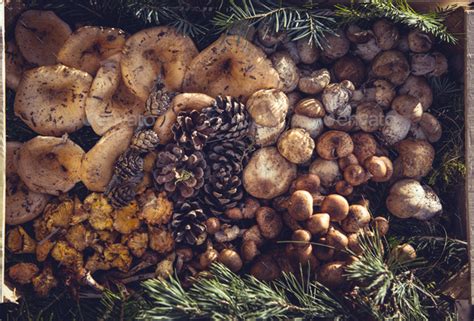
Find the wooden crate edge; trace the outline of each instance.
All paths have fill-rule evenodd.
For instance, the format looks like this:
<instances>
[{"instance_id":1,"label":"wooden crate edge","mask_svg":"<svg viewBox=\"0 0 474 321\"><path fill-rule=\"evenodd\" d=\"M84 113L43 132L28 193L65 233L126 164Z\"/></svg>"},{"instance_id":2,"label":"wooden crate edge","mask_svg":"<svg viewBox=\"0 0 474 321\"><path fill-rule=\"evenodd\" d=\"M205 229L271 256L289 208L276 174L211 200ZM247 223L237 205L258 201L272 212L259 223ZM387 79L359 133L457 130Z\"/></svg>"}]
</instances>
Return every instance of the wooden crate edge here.
<instances>
[{"instance_id":1,"label":"wooden crate edge","mask_svg":"<svg viewBox=\"0 0 474 321\"><path fill-rule=\"evenodd\" d=\"M0 182L0 210L0 235L0 303L3 303L4 299L4 275L5 271L4 267L5 251L4 243L5 229L5 211L3 210L5 205L5 190L6 182L5 167L6 145L6 120L5 109L6 111L5 98L6 91L5 82L5 62L4 51L5 47L4 38L4 1L0 0L0 107L1 105L0 114L0 171L1 175Z\"/></svg>"}]
</instances>

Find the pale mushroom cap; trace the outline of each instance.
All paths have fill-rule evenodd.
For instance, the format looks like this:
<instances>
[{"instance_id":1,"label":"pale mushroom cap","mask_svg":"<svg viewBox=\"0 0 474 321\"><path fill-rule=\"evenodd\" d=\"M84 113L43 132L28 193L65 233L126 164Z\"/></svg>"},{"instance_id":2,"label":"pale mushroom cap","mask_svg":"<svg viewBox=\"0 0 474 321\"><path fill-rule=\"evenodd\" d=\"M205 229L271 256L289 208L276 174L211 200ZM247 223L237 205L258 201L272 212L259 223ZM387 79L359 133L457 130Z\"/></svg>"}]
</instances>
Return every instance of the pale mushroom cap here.
<instances>
[{"instance_id":1,"label":"pale mushroom cap","mask_svg":"<svg viewBox=\"0 0 474 321\"><path fill-rule=\"evenodd\" d=\"M291 128L302 128L306 130L310 135L313 139L320 135L324 129L324 125L323 120L322 118L312 118L302 115L298 114L294 114L291 119Z\"/></svg>"},{"instance_id":2,"label":"pale mushroom cap","mask_svg":"<svg viewBox=\"0 0 474 321\"><path fill-rule=\"evenodd\" d=\"M137 97L132 94L122 81L119 60L111 59L104 61L92 83L86 103L85 108L87 119L96 134L101 135L114 126L125 121L132 125L138 124L139 117L144 111L145 106Z\"/></svg>"},{"instance_id":3,"label":"pale mushroom cap","mask_svg":"<svg viewBox=\"0 0 474 321\"><path fill-rule=\"evenodd\" d=\"M424 140L417 140L408 139L400 141L396 146L396 148L399 153L399 158L401 159L402 173L404 176L412 178L418 178L426 176L431 169L435 154L435 151L432 145L428 142Z\"/></svg>"},{"instance_id":4,"label":"pale mushroom cap","mask_svg":"<svg viewBox=\"0 0 474 321\"><path fill-rule=\"evenodd\" d=\"M289 101L287 96L282 91L274 89L263 89L257 91L250 96L246 104L247 109L251 117L257 124L262 126L273 127L277 126L284 121L289 108Z\"/></svg>"},{"instance_id":5,"label":"pale mushroom cap","mask_svg":"<svg viewBox=\"0 0 474 321\"><path fill-rule=\"evenodd\" d=\"M426 80L426 78L418 76L410 75L404 83L399 89L399 94L406 94L414 97L418 99L422 106L425 112L431 105L433 101L433 93L431 87Z\"/></svg>"},{"instance_id":6,"label":"pale mushroom cap","mask_svg":"<svg viewBox=\"0 0 474 321\"><path fill-rule=\"evenodd\" d=\"M375 103L369 102L365 102L357 106L355 117L358 126L365 132L373 132L377 130L382 126L384 118L384 114L382 109Z\"/></svg>"},{"instance_id":7,"label":"pale mushroom cap","mask_svg":"<svg viewBox=\"0 0 474 321\"><path fill-rule=\"evenodd\" d=\"M402 52L394 50L389 50L381 53L373 60L371 69L373 74L378 77L384 78L396 85L401 85L406 80L410 73L410 67L406 58Z\"/></svg>"},{"instance_id":8,"label":"pale mushroom cap","mask_svg":"<svg viewBox=\"0 0 474 321\"><path fill-rule=\"evenodd\" d=\"M272 62L273 66L278 73L282 84L282 89L285 93L288 92L292 92L298 86L299 76L298 70L295 62L290 55L290 54L284 51L280 51L273 54L270 58Z\"/></svg>"},{"instance_id":9,"label":"pale mushroom cap","mask_svg":"<svg viewBox=\"0 0 474 321\"><path fill-rule=\"evenodd\" d=\"M113 174L113 168L116 160L128 147L133 134L133 128L126 123L122 123L113 127L103 135L93 148L86 153L82 161L81 174L81 179L84 184L89 190L99 192L104 192Z\"/></svg>"},{"instance_id":10,"label":"pale mushroom cap","mask_svg":"<svg viewBox=\"0 0 474 321\"><path fill-rule=\"evenodd\" d=\"M413 179L402 179L394 184L391 188L389 195L386 200L386 204L389 211L394 215L400 218L409 218L416 214L422 207L425 197L425 191L419 182Z\"/></svg>"},{"instance_id":11,"label":"pale mushroom cap","mask_svg":"<svg viewBox=\"0 0 474 321\"><path fill-rule=\"evenodd\" d=\"M199 92L204 93L210 96L227 95L244 99L244 100L257 90L261 89L280 88L281 84L278 73L272 66L271 62L261 50L243 38L236 36L228 36L224 35L212 44L201 52L191 63L185 77L183 89L188 92Z\"/></svg>"},{"instance_id":12,"label":"pale mushroom cap","mask_svg":"<svg viewBox=\"0 0 474 321\"><path fill-rule=\"evenodd\" d=\"M296 128L285 131L280 137L277 144L278 150L282 156L283 156L289 161L296 164L301 164L306 162L310 160L312 156L315 147L315 143L306 130L300 128Z\"/></svg>"},{"instance_id":13,"label":"pale mushroom cap","mask_svg":"<svg viewBox=\"0 0 474 321\"><path fill-rule=\"evenodd\" d=\"M58 62L71 67L87 72L94 76L100 66L101 61L111 56L120 52L125 43L126 35L123 30L115 28L109 28L90 26L85 26L74 31L66 41L58 53Z\"/></svg>"},{"instance_id":14,"label":"pale mushroom cap","mask_svg":"<svg viewBox=\"0 0 474 321\"><path fill-rule=\"evenodd\" d=\"M40 67L26 71L18 87L14 105L15 113L20 118L32 129L36 132L42 135L60 136L66 133L71 133L82 127L85 123L86 118L85 111L85 104L86 100L92 80L92 78L88 73L58 64L58 65Z\"/></svg>"},{"instance_id":15,"label":"pale mushroom cap","mask_svg":"<svg viewBox=\"0 0 474 321\"><path fill-rule=\"evenodd\" d=\"M432 188L426 185L423 185L423 189L425 190L425 199L421 208L417 213L412 216L414 218L425 221L430 219L437 215L442 214L443 208L441 202L439 198Z\"/></svg>"},{"instance_id":16,"label":"pale mushroom cap","mask_svg":"<svg viewBox=\"0 0 474 321\"><path fill-rule=\"evenodd\" d=\"M18 162L18 173L23 182L27 185L30 190L40 193L46 193L52 195L58 195L66 192L73 188L76 183L80 181L80 175L81 161L84 154L82 148L66 137L59 138L55 137L37 136L24 144L20 150Z\"/></svg>"},{"instance_id":17,"label":"pale mushroom cap","mask_svg":"<svg viewBox=\"0 0 474 321\"><path fill-rule=\"evenodd\" d=\"M254 139L256 144L262 147L269 146L275 144L281 134L285 129L286 124L284 121L275 127L271 127L261 126L252 121L249 132Z\"/></svg>"},{"instance_id":18,"label":"pale mushroom cap","mask_svg":"<svg viewBox=\"0 0 474 321\"><path fill-rule=\"evenodd\" d=\"M385 117L385 121L384 125L381 130L383 140L387 145L392 145L404 139L408 135L411 125L411 121L407 118L402 116L395 111L392 110L387 113Z\"/></svg>"},{"instance_id":19,"label":"pale mushroom cap","mask_svg":"<svg viewBox=\"0 0 474 321\"><path fill-rule=\"evenodd\" d=\"M60 49L71 33L71 28L52 11L27 10L19 18L15 30L15 38L21 52L25 59L32 63L40 65L51 65L56 63L57 59L57 55Z\"/></svg>"},{"instance_id":20,"label":"pale mushroom cap","mask_svg":"<svg viewBox=\"0 0 474 321\"><path fill-rule=\"evenodd\" d=\"M192 60L198 53L193 41L188 37L177 32L174 28L162 26L142 30L128 38L123 49L123 54L121 62L121 69L124 82L131 91L142 100L145 101L151 91L156 79L161 72L164 76L164 83L168 90L176 91L180 91L183 83L184 76Z\"/></svg>"},{"instance_id":21,"label":"pale mushroom cap","mask_svg":"<svg viewBox=\"0 0 474 321\"><path fill-rule=\"evenodd\" d=\"M278 151L275 147L265 147L254 152L243 173L243 186L248 193L255 197L265 199L271 199L285 193L289 188L292 181L296 178L297 172L297 166L286 160Z\"/></svg>"},{"instance_id":22,"label":"pale mushroom cap","mask_svg":"<svg viewBox=\"0 0 474 321\"><path fill-rule=\"evenodd\" d=\"M324 187L328 187L334 184L336 180L340 178L341 174L337 161L333 160L327 160L319 158L312 162L309 168L309 173L319 176L321 183Z\"/></svg>"},{"instance_id":23,"label":"pale mushroom cap","mask_svg":"<svg viewBox=\"0 0 474 321\"><path fill-rule=\"evenodd\" d=\"M419 123L419 125L423 133L426 137L427 140L432 143L437 141L441 138L442 134L442 128L440 123L436 117L431 114L424 112Z\"/></svg>"}]
</instances>

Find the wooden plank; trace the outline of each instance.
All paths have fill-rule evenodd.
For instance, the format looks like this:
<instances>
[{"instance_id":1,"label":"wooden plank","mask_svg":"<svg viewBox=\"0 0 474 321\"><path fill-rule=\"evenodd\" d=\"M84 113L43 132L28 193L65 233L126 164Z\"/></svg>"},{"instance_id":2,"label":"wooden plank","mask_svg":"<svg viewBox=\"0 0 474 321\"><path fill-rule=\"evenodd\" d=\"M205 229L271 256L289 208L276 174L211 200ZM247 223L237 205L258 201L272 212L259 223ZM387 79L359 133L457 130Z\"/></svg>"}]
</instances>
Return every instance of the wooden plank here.
<instances>
[{"instance_id":1,"label":"wooden plank","mask_svg":"<svg viewBox=\"0 0 474 321\"><path fill-rule=\"evenodd\" d=\"M4 17L4 1L0 0L0 209L3 209L5 205L5 189L6 183L5 166L6 144L6 133L5 122L6 124L5 112L6 108L5 103L5 72L4 68L5 64L4 59ZM2 303L4 294L3 292L4 276L4 265L5 249L4 245L5 227L5 218L4 211L0 210L0 303Z\"/></svg>"}]
</instances>

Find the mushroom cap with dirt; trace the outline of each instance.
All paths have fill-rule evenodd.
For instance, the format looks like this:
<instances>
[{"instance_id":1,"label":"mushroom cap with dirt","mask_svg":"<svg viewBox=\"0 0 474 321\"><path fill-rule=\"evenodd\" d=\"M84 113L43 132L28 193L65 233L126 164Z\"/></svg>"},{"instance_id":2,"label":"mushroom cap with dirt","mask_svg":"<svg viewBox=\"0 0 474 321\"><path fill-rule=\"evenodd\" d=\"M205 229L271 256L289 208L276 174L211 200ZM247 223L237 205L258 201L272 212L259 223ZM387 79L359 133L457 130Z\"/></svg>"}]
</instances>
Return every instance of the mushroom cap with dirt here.
<instances>
[{"instance_id":1,"label":"mushroom cap with dirt","mask_svg":"<svg viewBox=\"0 0 474 321\"><path fill-rule=\"evenodd\" d=\"M15 40L24 58L29 62L39 65L51 65L57 63L57 55L59 51L72 32L68 24L63 21L52 11L27 10L18 19L15 29Z\"/></svg>"},{"instance_id":2,"label":"mushroom cap with dirt","mask_svg":"<svg viewBox=\"0 0 474 321\"><path fill-rule=\"evenodd\" d=\"M5 58L5 74L6 86L12 90L16 90L20 82L23 73L26 68L26 63L17 46L15 42L11 40L6 43Z\"/></svg>"},{"instance_id":3,"label":"mushroom cap with dirt","mask_svg":"<svg viewBox=\"0 0 474 321\"><path fill-rule=\"evenodd\" d=\"M399 95L393 100L391 105L392 109L402 116L407 118L416 123L420 121L423 113L423 107L419 99L409 95Z\"/></svg>"},{"instance_id":4,"label":"mushroom cap with dirt","mask_svg":"<svg viewBox=\"0 0 474 321\"><path fill-rule=\"evenodd\" d=\"M336 160L328 160L321 158L319 158L312 162L309 168L309 173L319 176L321 183L324 187L329 187L333 185L337 180L341 178L341 174L340 169Z\"/></svg>"},{"instance_id":5,"label":"mushroom cap with dirt","mask_svg":"<svg viewBox=\"0 0 474 321\"><path fill-rule=\"evenodd\" d=\"M422 116L420 122L416 125L418 125L423 134L423 139L425 139L432 143L436 142L441 138L442 134L442 129L441 125L439 121L436 117L429 113L425 112Z\"/></svg>"},{"instance_id":6,"label":"mushroom cap with dirt","mask_svg":"<svg viewBox=\"0 0 474 321\"><path fill-rule=\"evenodd\" d=\"M331 194L326 196L323 201L321 205L321 212L330 214L331 221L339 222L343 220L348 216L349 212L349 204L346 198L340 195L336 194Z\"/></svg>"},{"instance_id":7,"label":"mushroom cap with dirt","mask_svg":"<svg viewBox=\"0 0 474 321\"><path fill-rule=\"evenodd\" d=\"M411 121L407 118L400 115L395 110L391 110L385 115L385 119L384 124L381 130L381 139L388 145L392 145L406 138L409 132L411 125Z\"/></svg>"},{"instance_id":8,"label":"mushroom cap with dirt","mask_svg":"<svg viewBox=\"0 0 474 321\"><path fill-rule=\"evenodd\" d=\"M102 62L101 66L97 72L90 89L85 108L87 120L96 134L102 135L114 126L124 121L128 121L132 124L137 124L139 116L144 112L144 105L135 95L131 93L122 80L120 68L120 56L117 55Z\"/></svg>"},{"instance_id":9,"label":"mushroom cap with dirt","mask_svg":"<svg viewBox=\"0 0 474 321\"><path fill-rule=\"evenodd\" d=\"M271 199L283 194L289 189L292 181L296 178L297 172L297 166L284 158L275 147L265 147L254 152L243 172L243 186L248 193L257 198L267 199Z\"/></svg>"},{"instance_id":10,"label":"mushroom cap with dirt","mask_svg":"<svg viewBox=\"0 0 474 321\"><path fill-rule=\"evenodd\" d=\"M307 131L301 128L294 128L286 131L280 136L278 142L277 146L279 153L289 161L296 164L301 164L306 162L310 160L312 156L315 147L315 143Z\"/></svg>"},{"instance_id":11,"label":"mushroom cap with dirt","mask_svg":"<svg viewBox=\"0 0 474 321\"><path fill-rule=\"evenodd\" d=\"M357 87L361 85L365 81L366 77L366 68L364 62L358 57L350 55L346 55L336 61L333 67L334 74L337 81L349 80Z\"/></svg>"},{"instance_id":12,"label":"mushroom cap with dirt","mask_svg":"<svg viewBox=\"0 0 474 321\"><path fill-rule=\"evenodd\" d=\"M52 195L59 195L72 189L80 180L81 161L84 154L83 149L72 141L66 135L60 138L56 137L38 136L25 143L21 148L18 157L18 174L22 180L33 192L44 193Z\"/></svg>"},{"instance_id":13,"label":"mushroom cap with dirt","mask_svg":"<svg viewBox=\"0 0 474 321\"><path fill-rule=\"evenodd\" d=\"M341 131L331 130L324 133L319 137L316 145L316 149L320 157L321 157L327 160L334 160L343 157L347 156L353 152L354 146L353 142L350 136L346 133Z\"/></svg>"},{"instance_id":14,"label":"mushroom cap with dirt","mask_svg":"<svg viewBox=\"0 0 474 321\"><path fill-rule=\"evenodd\" d=\"M372 63L371 70L372 74L378 77L383 78L389 81L395 85L400 85L404 83L410 73L410 66L405 56L402 52L395 50L389 50L383 52L376 56Z\"/></svg>"},{"instance_id":15,"label":"mushroom cap with dirt","mask_svg":"<svg viewBox=\"0 0 474 321\"><path fill-rule=\"evenodd\" d=\"M328 70L323 68L321 69L309 72L307 71L301 71L301 72L298 84L298 89L302 92L308 94L313 94L311 95L317 94L323 91L325 87L329 84L331 79L330 74Z\"/></svg>"},{"instance_id":16,"label":"mushroom cap with dirt","mask_svg":"<svg viewBox=\"0 0 474 321\"><path fill-rule=\"evenodd\" d=\"M342 57L347 54L350 48L350 41L346 37L345 33L341 30L337 30L336 32L330 33L325 34L325 36L322 42L322 48L321 55L329 59L337 59Z\"/></svg>"},{"instance_id":17,"label":"mushroom cap with dirt","mask_svg":"<svg viewBox=\"0 0 474 321\"><path fill-rule=\"evenodd\" d=\"M374 102L363 102L365 103L358 104L356 110L355 119L358 126L362 131L367 132L375 132L383 125L384 115L382 108L378 104Z\"/></svg>"},{"instance_id":18,"label":"mushroom cap with dirt","mask_svg":"<svg viewBox=\"0 0 474 321\"><path fill-rule=\"evenodd\" d=\"M385 19L380 19L373 24L372 29L378 46L383 50L389 50L393 48L397 45L399 37L399 32L397 26L391 22Z\"/></svg>"},{"instance_id":19,"label":"mushroom cap with dirt","mask_svg":"<svg viewBox=\"0 0 474 321\"><path fill-rule=\"evenodd\" d=\"M197 92L204 93L213 97L220 95L228 95L245 100L256 91L260 89L281 88L281 84L280 77L263 51L241 37L223 35L211 45L203 50L195 57L189 65L189 69L186 73L183 85L184 92Z\"/></svg>"},{"instance_id":20,"label":"mushroom cap with dirt","mask_svg":"<svg viewBox=\"0 0 474 321\"><path fill-rule=\"evenodd\" d=\"M443 209L441 202L438 196L430 186L426 185L421 185L425 191L425 199L423 205L419 211L411 217L424 221L428 220L442 213Z\"/></svg>"},{"instance_id":21,"label":"mushroom cap with dirt","mask_svg":"<svg viewBox=\"0 0 474 321\"><path fill-rule=\"evenodd\" d=\"M88 73L59 64L59 65L46 66L40 67L26 71L17 89L14 105L15 114L19 117L33 130L41 135L60 136L66 133L71 133L83 127L86 119L85 108L86 99L92 82L92 78Z\"/></svg>"},{"instance_id":22,"label":"mushroom cap with dirt","mask_svg":"<svg viewBox=\"0 0 474 321\"><path fill-rule=\"evenodd\" d=\"M114 164L116 160L122 153L126 151L129 146L134 130L127 122L124 122L116 125L107 131L95 145L83 157L80 176L82 181L87 188L92 191L101 192L105 191L108 184L113 175Z\"/></svg>"},{"instance_id":23,"label":"mushroom cap with dirt","mask_svg":"<svg viewBox=\"0 0 474 321\"><path fill-rule=\"evenodd\" d=\"M322 102L327 112L327 113L340 115L341 117L340 113L345 109L349 102L351 98L353 90L353 84L348 81L344 81L340 83L333 83L326 86L321 97Z\"/></svg>"},{"instance_id":24,"label":"mushroom cap with dirt","mask_svg":"<svg viewBox=\"0 0 474 321\"><path fill-rule=\"evenodd\" d=\"M300 58L302 63L307 64L312 64L317 61L320 55L320 49L315 45L313 41L306 37L306 38L299 39L296 43L298 54Z\"/></svg>"},{"instance_id":25,"label":"mushroom cap with dirt","mask_svg":"<svg viewBox=\"0 0 474 321\"><path fill-rule=\"evenodd\" d=\"M426 176L432 168L432 166L435 154L435 150L431 144L425 140L406 139L399 142L395 147L399 153L399 157L401 168L401 174L406 177L415 178L420 178Z\"/></svg>"},{"instance_id":26,"label":"mushroom cap with dirt","mask_svg":"<svg viewBox=\"0 0 474 321\"><path fill-rule=\"evenodd\" d=\"M139 97L142 101L146 101L152 89L157 78L160 74L164 75L164 83L167 89L173 91L179 91L181 90L185 74L189 67L193 58L197 56L198 52L191 38L181 34L172 27L162 26L142 30L134 34L128 38L122 51L121 68L123 80L132 93Z\"/></svg>"},{"instance_id":27,"label":"mushroom cap with dirt","mask_svg":"<svg viewBox=\"0 0 474 321\"><path fill-rule=\"evenodd\" d=\"M291 92L297 88L299 80L299 76L298 69L295 63L290 54L284 51L280 51L271 55L270 59L271 59L274 68L277 72L280 78L282 85L282 91L287 92Z\"/></svg>"},{"instance_id":28,"label":"mushroom cap with dirt","mask_svg":"<svg viewBox=\"0 0 474 321\"><path fill-rule=\"evenodd\" d=\"M284 121L289 108L289 101L287 96L282 91L275 89L261 89L252 94L248 99L246 105L248 112L257 125L268 127L276 127Z\"/></svg>"},{"instance_id":29,"label":"mushroom cap with dirt","mask_svg":"<svg viewBox=\"0 0 474 321\"><path fill-rule=\"evenodd\" d=\"M433 93L431 87L427 82L426 78L419 76L410 75L399 89L399 94L404 95L409 95L418 99L421 104L424 112L431 106L433 100Z\"/></svg>"},{"instance_id":30,"label":"mushroom cap with dirt","mask_svg":"<svg viewBox=\"0 0 474 321\"><path fill-rule=\"evenodd\" d=\"M429 51L432 47L433 43L433 37L430 35L419 30L415 29L414 30L410 30L410 31L407 38L410 51L417 53L425 53Z\"/></svg>"},{"instance_id":31,"label":"mushroom cap with dirt","mask_svg":"<svg viewBox=\"0 0 474 321\"><path fill-rule=\"evenodd\" d=\"M57 59L61 64L87 72L92 75L95 75L100 66L100 62L120 52L125 44L126 38L126 34L123 30L116 28L108 28L93 26L84 26L74 31L66 41L59 51Z\"/></svg>"},{"instance_id":32,"label":"mushroom cap with dirt","mask_svg":"<svg viewBox=\"0 0 474 321\"><path fill-rule=\"evenodd\" d=\"M249 134L254 140L256 145L263 147L274 145L278 140L281 134L285 130L286 122L282 121L279 125L272 127L261 126L252 121L249 130Z\"/></svg>"},{"instance_id":33,"label":"mushroom cap with dirt","mask_svg":"<svg viewBox=\"0 0 474 321\"><path fill-rule=\"evenodd\" d=\"M22 224L35 218L42 213L49 200L49 196L42 193L37 193L29 190L25 184L21 180L17 173L18 159L19 152L23 144L19 142L8 141L6 144L6 164L5 171L6 175L5 210L5 220L6 224L11 225Z\"/></svg>"}]
</instances>

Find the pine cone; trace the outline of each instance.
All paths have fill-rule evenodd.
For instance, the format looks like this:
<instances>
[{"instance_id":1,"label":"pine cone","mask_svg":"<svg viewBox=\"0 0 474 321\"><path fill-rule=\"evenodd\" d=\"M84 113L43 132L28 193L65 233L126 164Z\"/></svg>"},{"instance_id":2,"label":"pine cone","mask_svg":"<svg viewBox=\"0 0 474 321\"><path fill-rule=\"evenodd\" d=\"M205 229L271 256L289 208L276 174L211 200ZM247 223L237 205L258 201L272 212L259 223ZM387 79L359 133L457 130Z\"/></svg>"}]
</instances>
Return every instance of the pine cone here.
<instances>
[{"instance_id":1,"label":"pine cone","mask_svg":"<svg viewBox=\"0 0 474 321\"><path fill-rule=\"evenodd\" d=\"M119 181L124 182L135 183L139 183L143 177L144 165L144 161L140 154L137 150L132 149L128 149L125 153L121 154L117 160L114 166L114 177Z\"/></svg>"},{"instance_id":2,"label":"pine cone","mask_svg":"<svg viewBox=\"0 0 474 321\"><path fill-rule=\"evenodd\" d=\"M198 150L202 150L209 136L213 131L208 120L206 115L196 110L186 111L182 112L177 116L176 123L174 124L172 129L174 134L175 141L179 146L183 146L188 149Z\"/></svg>"},{"instance_id":3,"label":"pine cone","mask_svg":"<svg viewBox=\"0 0 474 321\"><path fill-rule=\"evenodd\" d=\"M216 143L208 147L206 151L208 166L206 172L206 181L203 190L203 199L206 207L215 215L220 215L227 209L236 207L243 197L244 193L242 185L241 177L243 169L247 160L247 152L248 142L244 140L235 140L221 143Z\"/></svg>"},{"instance_id":4,"label":"pine cone","mask_svg":"<svg viewBox=\"0 0 474 321\"><path fill-rule=\"evenodd\" d=\"M170 91L165 87L163 80L163 76L159 75L156 80L155 84L152 90L147 99L145 107L146 111L146 114L155 116L159 116L164 114L169 108L173 99L178 93Z\"/></svg>"},{"instance_id":5,"label":"pine cone","mask_svg":"<svg viewBox=\"0 0 474 321\"><path fill-rule=\"evenodd\" d=\"M205 221L207 218L197 202L185 202L178 207L174 212L171 224L175 239L177 243L185 242L192 245L198 245L205 241L206 233L206 228Z\"/></svg>"},{"instance_id":6,"label":"pine cone","mask_svg":"<svg viewBox=\"0 0 474 321\"><path fill-rule=\"evenodd\" d=\"M244 105L234 98L229 96L225 97L217 96L213 105L213 106L204 109L203 111L207 116L211 125L214 130L213 134L210 135L210 141L222 141L238 139L247 136L249 128L249 116Z\"/></svg>"},{"instance_id":7,"label":"pine cone","mask_svg":"<svg viewBox=\"0 0 474 321\"><path fill-rule=\"evenodd\" d=\"M129 204L135 198L136 194L136 188L137 184L129 183L123 183L125 184L120 184L114 187L107 192L107 196L111 205L115 208L121 208Z\"/></svg>"},{"instance_id":8,"label":"pine cone","mask_svg":"<svg viewBox=\"0 0 474 321\"><path fill-rule=\"evenodd\" d=\"M153 151L159 143L159 139L158 134L154 131L150 129L141 130L136 132L133 137L131 143L131 148L136 150L141 153L145 153Z\"/></svg>"},{"instance_id":9,"label":"pine cone","mask_svg":"<svg viewBox=\"0 0 474 321\"><path fill-rule=\"evenodd\" d=\"M155 186L159 189L163 189L171 194L171 198L176 202L180 202L191 197L196 196L200 189L204 183L204 173L206 166L206 162L201 151L187 151L182 147L172 144L168 144L163 151L158 153L153 174L155 181Z\"/></svg>"}]
</instances>

